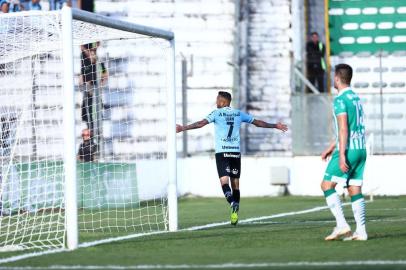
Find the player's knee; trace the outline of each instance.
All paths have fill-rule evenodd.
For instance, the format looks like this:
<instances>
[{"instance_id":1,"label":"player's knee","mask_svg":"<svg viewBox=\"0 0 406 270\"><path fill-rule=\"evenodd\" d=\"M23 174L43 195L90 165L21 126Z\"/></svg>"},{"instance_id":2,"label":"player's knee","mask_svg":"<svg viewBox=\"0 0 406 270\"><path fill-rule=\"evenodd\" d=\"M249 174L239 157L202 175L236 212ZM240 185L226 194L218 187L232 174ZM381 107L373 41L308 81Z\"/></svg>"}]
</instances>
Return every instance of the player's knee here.
<instances>
[{"instance_id":1,"label":"player's knee","mask_svg":"<svg viewBox=\"0 0 406 270\"><path fill-rule=\"evenodd\" d=\"M228 176L224 176L220 178L220 181L222 185L227 184L229 184L229 177Z\"/></svg>"},{"instance_id":2,"label":"player's knee","mask_svg":"<svg viewBox=\"0 0 406 270\"><path fill-rule=\"evenodd\" d=\"M357 186L351 185L348 187L348 192L350 196L353 196L358 194L362 194L361 186Z\"/></svg>"},{"instance_id":3,"label":"player's knee","mask_svg":"<svg viewBox=\"0 0 406 270\"><path fill-rule=\"evenodd\" d=\"M239 179L237 178L232 178L230 179L231 185L233 190L239 189Z\"/></svg>"},{"instance_id":4,"label":"player's knee","mask_svg":"<svg viewBox=\"0 0 406 270\"><path fill-rule=\"evenodd\" d=\"M324 179L321 183L320 188L321 186L322 191L325 191L330 189L334 189L335 187L335 183L330 181L325 181Z\"/></svg>"}]
</instances>

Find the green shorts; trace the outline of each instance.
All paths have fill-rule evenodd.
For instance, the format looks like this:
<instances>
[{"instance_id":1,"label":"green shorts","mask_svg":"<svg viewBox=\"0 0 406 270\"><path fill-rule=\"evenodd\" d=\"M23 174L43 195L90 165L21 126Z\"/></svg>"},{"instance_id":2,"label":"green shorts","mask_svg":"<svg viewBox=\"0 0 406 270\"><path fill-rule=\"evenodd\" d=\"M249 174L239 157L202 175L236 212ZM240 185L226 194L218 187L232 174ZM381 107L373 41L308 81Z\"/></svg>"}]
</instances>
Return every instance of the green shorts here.
<instances>
[{"instance_id":1,"label":"green shorts","mask_svg":"<svg viewBox=\"0 0 406 270\"><path fill-rule=\"evenodd\" d=\"M324 177L324 181L330 181L343 184L346 186L362 186L363 176L365 166L366 158L366 150L347 150L346 154L347 164L349 167L349 171L346 173L342 172L339 165L339 151L335 150L332 155L332 157L327 167Z\"/></svg>"}]
</instances>

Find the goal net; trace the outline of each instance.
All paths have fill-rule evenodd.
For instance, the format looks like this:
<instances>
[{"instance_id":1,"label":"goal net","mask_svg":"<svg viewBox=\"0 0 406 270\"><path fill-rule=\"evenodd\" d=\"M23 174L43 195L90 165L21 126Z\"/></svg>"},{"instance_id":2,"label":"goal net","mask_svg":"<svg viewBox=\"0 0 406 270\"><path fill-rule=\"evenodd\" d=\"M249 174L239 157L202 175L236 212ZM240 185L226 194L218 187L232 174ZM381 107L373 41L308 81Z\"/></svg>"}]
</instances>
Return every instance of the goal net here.
<instances>
[{"instance_id":1,"label":"goal net","mask_svg":"<svg viewBox=\"0 0 406 270\"><path fill-rule=\"evenodd\" d=\"M27 12L1 15L0 20L0 190L0 251L76 247L78 228L80 241L89 241L136 233L176 229L176 200L169 198L171 209L175 209L175 214L168 210L168 195L175 194L176 158L174 139L174 69L172 33L119 21L86 12L64 8L63 11L45 12Z\"/></svg>"}]
</instances>

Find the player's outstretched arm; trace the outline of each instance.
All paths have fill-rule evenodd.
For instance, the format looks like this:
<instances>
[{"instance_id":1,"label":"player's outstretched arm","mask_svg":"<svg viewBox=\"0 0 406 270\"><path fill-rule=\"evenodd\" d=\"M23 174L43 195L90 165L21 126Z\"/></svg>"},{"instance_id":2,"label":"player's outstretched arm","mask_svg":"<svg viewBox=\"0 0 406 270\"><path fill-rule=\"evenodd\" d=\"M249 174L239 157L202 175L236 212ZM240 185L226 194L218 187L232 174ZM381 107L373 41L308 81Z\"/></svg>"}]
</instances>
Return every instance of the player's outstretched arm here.
<instances>
[{"instance_id":1,"label":"player's outstretched arm","mask_svg":"<svg viewBox=\"0 0 406 270\"><path fill-rule=\"evenodd\" d=\"M205 119L202 120L189 125L183 126L181 125L177 125L176 127L176 131L177 133L188 130L201 128L210 123Z\"/></svg>"},{"instance_id":2,"label":"player's outstretched arm","mask_svg":"<svg viewBox=\"0 0 406 270\"><path fill-rule=\"evenodd\" d=\"M251 123L257 127L266 128L274 128L280 130L284 132L286 132L288 129L287 125L284 124L279 122L275 124L268 123L264 121L255 119L255 120Z\"/></svg>"},{"instance_id":3,"label":"player's outstretched arm","mask_svg":"<svg viewBox=\"0 0 406 270\"><path fill-rule=\"evenodd\" d=\"M346 162L345 152L347 148L348 131L347 118L347 114L341 114L337 116L338 127L339 129L338 137L339 135L339 152L340 168L343 172L347 172L349 169L349 167Z\"/></svg>"}]
</instances>

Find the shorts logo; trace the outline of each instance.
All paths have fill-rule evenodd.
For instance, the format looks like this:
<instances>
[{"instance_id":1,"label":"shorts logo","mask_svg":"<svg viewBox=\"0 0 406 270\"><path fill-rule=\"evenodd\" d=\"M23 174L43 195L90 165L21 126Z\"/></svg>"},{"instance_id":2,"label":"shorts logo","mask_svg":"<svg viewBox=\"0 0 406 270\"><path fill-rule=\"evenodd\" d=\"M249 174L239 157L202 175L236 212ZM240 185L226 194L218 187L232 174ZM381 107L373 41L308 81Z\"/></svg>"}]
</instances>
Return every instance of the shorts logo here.
<instances>
[{"instance_id":1,"label":"shorts logo","mask_svg":"<svg viewBox=\"0 0 406 270\"><path fill-rule=\"evenodd\" d=\"M230 171L231 171L229 166L226 167L226 172L230 173Z\"/></svg>"},{"instance_id":2,"label":"shorts logo","mask_svg":"<svg viewBox=\"0 0 406 270\"><path fill-rule=\"evenodd\" d=\"M232 172L232 174L237 175L238 174L238 170L237 169L233 169Z\"/></svg>"},{"instance_id":3,"label":"shorts logo","mask_svg":"<svg viewBox=\"0 0 406 270\"><path fill-rule=\"evenodd\" d=\"M238 154L234 154L224 153L224 155L223 155L226 159L227 157L234 158L240 158L240 155Z\"/></svg>"}]
</instances>

